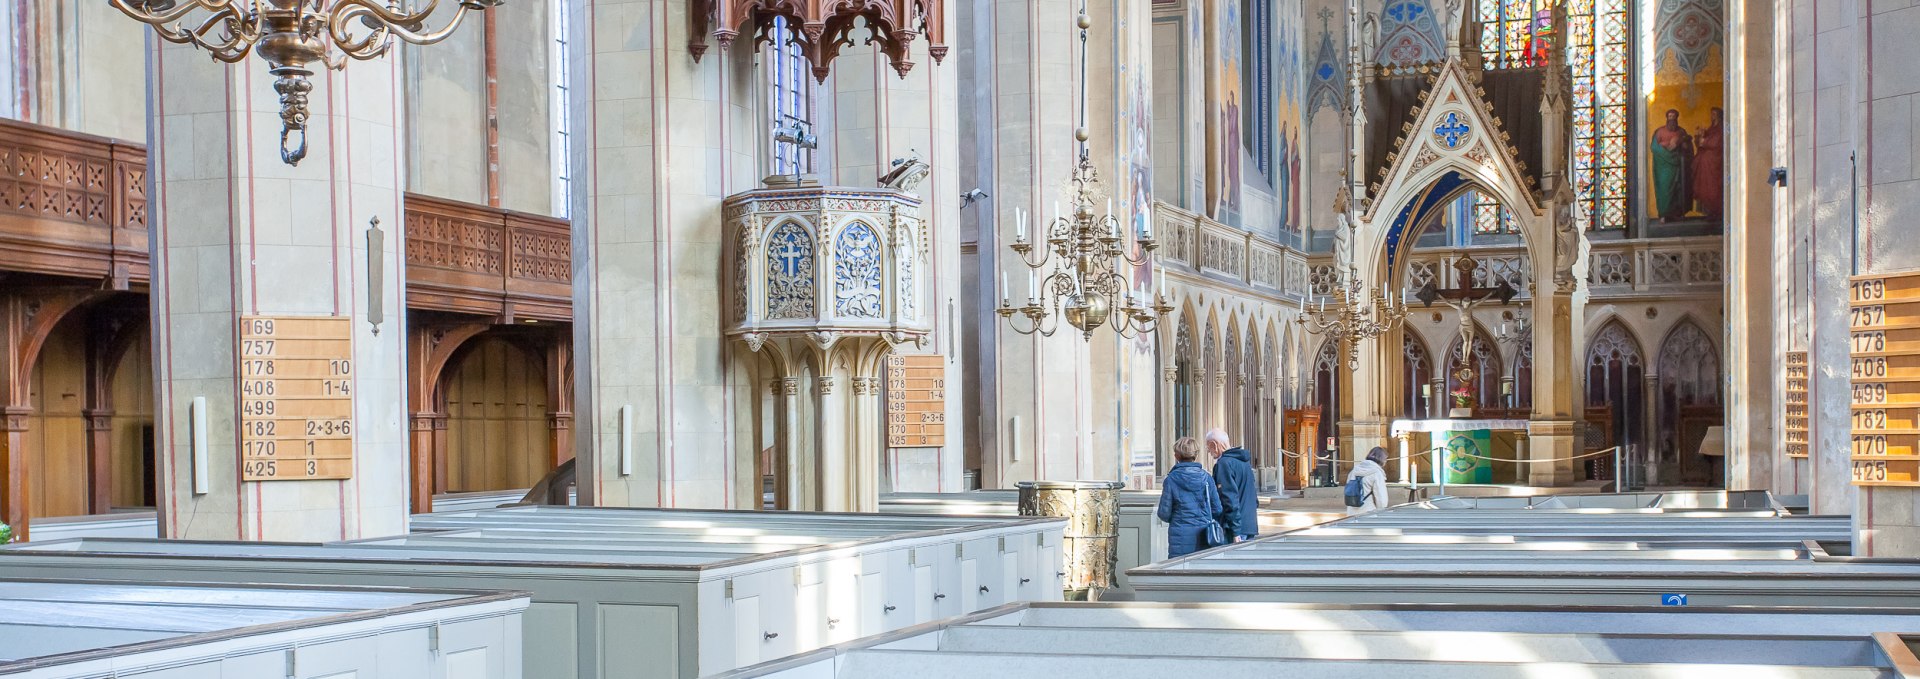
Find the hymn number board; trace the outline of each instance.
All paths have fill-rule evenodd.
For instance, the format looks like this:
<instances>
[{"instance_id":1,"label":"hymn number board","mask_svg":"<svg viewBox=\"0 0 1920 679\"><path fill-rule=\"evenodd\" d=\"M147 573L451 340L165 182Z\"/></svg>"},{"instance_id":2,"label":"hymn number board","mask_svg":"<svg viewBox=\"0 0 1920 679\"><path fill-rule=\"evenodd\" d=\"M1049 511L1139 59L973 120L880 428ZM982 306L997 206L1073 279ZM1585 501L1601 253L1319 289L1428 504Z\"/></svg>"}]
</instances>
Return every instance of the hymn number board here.
<instances>
[{"instance_id":1,"label":"hymn number board","mask_svg":"<svg viewBox=\"0 0 1920 679\"><path fill-rule=\"evenodd\" d=\"M1851 440L1852 480L1855 485L1888 486L1920 486L1920 272L1890 275L1858 276L1851 279L1849 321L1852 435Z\"/></svg>"},{"instance_id":2,"label":"hymn number board","mask_svg":"<svg viewBox=\"0 0 1920 679\"><path fill-rule=\"evenodd\" d=\"M353 409L354 367L352 363L351 318L339 317L244 317L238 356L241 398L240 422L242 475L244 481L351 479L353 470Z\"/></svg>"},{"instance_id":3,"label":"hymn number board","mask_svg":"<svg viewBox=\"0 0 1920 679\"><path fill-rule=\"evenodd\" d=\"M894 448L939 447L944 445L946 373L945 358L937 354L918 354L914 355L891 355L886 358L888 446Z\"/></svg>"},{"instance_id":4,"label":"hymn number board","mask_svg":"<svg viewBox=\"0 0 1920 679\"><path fill-rule=\"evenodd\" d=\"M1784 422L1783 432L1786 456L1796 458L1808 457L1809 432L1808 387L1810 376L1807 351L1786 352L1786 372Z\"/></svg>"}]
</instances>

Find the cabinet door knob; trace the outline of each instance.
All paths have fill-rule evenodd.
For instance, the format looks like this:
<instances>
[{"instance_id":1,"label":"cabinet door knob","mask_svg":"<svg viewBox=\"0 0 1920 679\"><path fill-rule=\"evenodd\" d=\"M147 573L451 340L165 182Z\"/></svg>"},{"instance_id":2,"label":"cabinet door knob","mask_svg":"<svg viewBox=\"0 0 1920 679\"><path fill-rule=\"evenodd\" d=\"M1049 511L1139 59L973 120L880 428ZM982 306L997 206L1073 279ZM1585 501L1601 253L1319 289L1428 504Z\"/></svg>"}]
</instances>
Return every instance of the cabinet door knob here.
<instances>
[{"instance_id":1,"label":"cabinet door knob","mask_svg":"<svg viewBox=\"0 0 1920 679\"><path fill-rule=\"evenodd\" d=\"M1022 584L1027 584L1031 582L1031 578L1021 578L1019 582Z\"/></svg>"},{"instance_id":2,"label":"cabinet door knob","mask_svg":"<svg viewBox=\"0 0 1920 679\"><path fill-rule=\"evenodd\" d=\"M933 596L935 600L940 600L945 599L946 595L937 593Z\"/></svg>"},{"instance_id":3,"label":"cabinet door knob","mask_svg":"<svg viewBox=\"0 0 1920 679\"><path fill-rule=\"evenodd\" d=\"M896 610L897 606L888 605L883 607L883 613L889 613Z\"/></svg>"},{"instance_id":4,"label":"cabinet door knob","mask_svg":"<svg viewBox=\"0 0 1920 679\"><path fill-rule=\"evenodd\" d=\"M978 590L982 593L986 593L990 592L989 586L980 586Z\"/></svg>"},{"instance_id":5,"label":"cabinet door knob","mask_svg":"<svg viewBox=\"0 0 1920 679\"><path fill-rule=\"evenodd\" d=\"M772 640L778 637L778 634L773 632L767 632L763 635L765 640Z\"/></svg>"},{"instance_id":6,"label":"cabinet door knob","mask_svg":"<svg viewBox=\"0 0 1920 679\"><path fill-rule=\"evenodd\" d=\"M827 624L830 628L835 626L841 621L837 618L827 618Z\"/></svg>"}]
</instances>

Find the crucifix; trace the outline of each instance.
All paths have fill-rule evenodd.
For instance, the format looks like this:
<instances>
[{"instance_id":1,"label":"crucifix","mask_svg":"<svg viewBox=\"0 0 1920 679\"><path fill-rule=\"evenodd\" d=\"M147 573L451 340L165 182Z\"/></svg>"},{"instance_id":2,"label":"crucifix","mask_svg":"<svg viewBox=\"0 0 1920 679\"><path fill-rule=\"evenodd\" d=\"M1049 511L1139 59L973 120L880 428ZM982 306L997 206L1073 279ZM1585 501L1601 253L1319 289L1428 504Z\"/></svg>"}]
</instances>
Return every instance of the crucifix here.
<instances>
[{"instance_id":1,"label":"crucifix","mask_svg":"<svg viewBox=\"0 0 1920 679\"><path fill-rule=\"evenodd\" d=\"M1473 366L1473 310L1489 302L1508 303L1518 292L1503 278L1493 287L1480 287L1475 285L1473 275L1479 263L1467 254L1456 260L1453 266L1457 273L1457 287L1442 290L1431 280L1416 292L1415 296L1426 307L1438 301L1456 310L1460 319L1461 355L1460 367L1453 375L1463 387L1469 389L1474 382L1475 372ZM1470 392L1461 408L1470 410L1476 405Z\"/></svg>"}]
</instances>

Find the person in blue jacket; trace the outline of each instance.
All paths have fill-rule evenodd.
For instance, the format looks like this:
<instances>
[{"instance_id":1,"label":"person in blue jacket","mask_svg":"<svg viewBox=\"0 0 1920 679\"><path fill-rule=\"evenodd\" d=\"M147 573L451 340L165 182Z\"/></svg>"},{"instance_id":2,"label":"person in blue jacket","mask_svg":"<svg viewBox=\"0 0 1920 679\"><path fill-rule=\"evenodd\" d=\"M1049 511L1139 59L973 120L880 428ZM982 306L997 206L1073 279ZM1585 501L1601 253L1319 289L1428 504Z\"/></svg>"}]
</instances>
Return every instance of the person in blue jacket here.
<instances>
[{"instance_id":1,"label":"person in blue jacket","mask_svg":"<svg viewBox=\"0 0 1920 679\"><path fill-rule=\"evenodd\" d=\"M1220 492L1221 513L1219 519L1229 539L1237 542L1258 536L1258 509L1257 482L1251 463L1251 454L1243 448L1230 446L1226 433L1218 428L1207 433L1207 447L1214 458L1213 475Z\"/></svg>"},{"instance_id":2,"label":"person in blue jacket","mask_svg":"<svg viewBox=\"0 0 1920 679\"><path fill-rule=\"evenodd\" d=\"M1214 523L1219 510L1217 489L1213 479L1197 461L1200 445L1191 437L1183 437L1174 443L1173 450L1176 463L1163 481L1156 514L1160 520L1168 523L1168 558L1174 558L1212 547L1207 538L1208 527Z\"/></svg>"}]
</instances>

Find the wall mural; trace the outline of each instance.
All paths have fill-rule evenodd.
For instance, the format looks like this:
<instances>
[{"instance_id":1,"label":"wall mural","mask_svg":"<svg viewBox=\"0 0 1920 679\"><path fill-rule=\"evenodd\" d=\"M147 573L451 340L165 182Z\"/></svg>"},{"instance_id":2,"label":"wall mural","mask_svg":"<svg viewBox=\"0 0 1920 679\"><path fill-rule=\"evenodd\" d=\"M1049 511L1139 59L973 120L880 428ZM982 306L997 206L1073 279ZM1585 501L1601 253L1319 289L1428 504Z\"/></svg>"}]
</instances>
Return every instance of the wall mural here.
<instances>
[{"instance_id":1,"label":"wall mural","mask_svg":"<svg viewBox=\"0 0 1920 679\"><path fill-rule=\"evenodd\" d=\"M1694 223L1721 224L1724 201L1724 75L1723 0L1647 0L1643 6L1643 25L1651 26L1653 46L1643 67L1646 103L1645 116L1648 132L1646 169L1647 217L1661 224Z\"/></svg>"},{"instance_id":2,"label":"wall mural","mask_svg":"<svg viewBox=\"0 0 1920 679\"><path fill-rule=\"evenodd\" d=\"M1295 233L1301 232L1304 197L1301 173L1304 140L1305 136L1306 84L1300 40L1281 39L1272 41L1276 49L1277 75L1276 117L1278 148L1275 183L1278 201L1278 212L1284 232ZM1276 36L1304 36L1304 3L1276 3Z\"/></svg>"},{"instance_id":3,"label":"wall mural","mask_svg":"<svg viewBox=\"0 0 1920 679\"><path fill-rule=\"evenodd\" d=\"M1242 89L1243 52L1241 47L1242 13L1241 3L1236 0L1224 0L1220 5L1217 43L1220 51L1218 81L1221 88L1219 108L1215 113L1219 138L1214 141L1219 165L1219 187L1214 218L1223 220L1228 213L1236 213L1240 210L1243 181L1242 158L1245 132L1242 128L1244 93Z\"/></svg>"}]
</instances>

